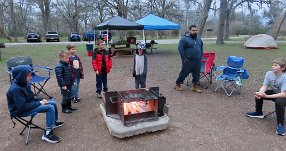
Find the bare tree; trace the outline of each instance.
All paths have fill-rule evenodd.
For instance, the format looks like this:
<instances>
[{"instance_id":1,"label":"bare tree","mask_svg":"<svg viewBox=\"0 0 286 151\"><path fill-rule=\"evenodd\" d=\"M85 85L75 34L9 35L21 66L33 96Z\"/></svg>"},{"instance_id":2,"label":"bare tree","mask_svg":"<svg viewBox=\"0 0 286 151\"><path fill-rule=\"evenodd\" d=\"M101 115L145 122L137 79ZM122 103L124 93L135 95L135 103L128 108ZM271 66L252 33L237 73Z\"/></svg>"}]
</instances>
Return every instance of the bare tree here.
<instances>
[{"instance_id":1,"label":"bare tree","mask_svg":"<svg viewBox=\"0 0 286 151\"><path fill-rule=\"evenodd\" d=\"M48 31L50 28L50 10L51 0L35 0L33 1L37 4L41 11L43 25L44 31Z\"/></svg>"},{"instance_id":2,"label":"bare tree","mask_svg":"<svg viewBox=\"0 0 286 151\"><path fill-rule=\"evenodd\" d=\"M14 4L13 0L9 0L9 4L10 12L11 23L12 29L10 29L10 32L15 39L16 42L17 40L17 35L18 37L17 29L17 25L16 18L14 10Z\"/></svg>"},{"instance_id":3,"label":"bare tree","mask_svg":"<svg viewBox=\"0 0 286 151\"><path fill-rule=\"evenodd\" d=\"M224 34L225 20L227 5L227 0L220 0L220 8L219 19L218 26L217 37L216 44L220 45L224 44Z\"/></svg>"},{"instance_id":4,"label":"bare tree","mask_svg":"<svg viewBox=\"0 0 286 151\"><path fill-rule=\"evenodd\" d=\"M274 36L275 41L276 40L280 32L281 28L282 25L285 20L286 16L286 9L284 13L284 14L281 20L281 22L280 22L276 32Z\"/></svg>"},{"instance_id":5,"label":"bare tree","mask_svg":"<svg viewBox=\"0 0 286 151\"><path fill-rule=\"evenodd\" d=\"M116 10L118 15L119 16L125 18L127 18L128 12L129 7L128 9L129 0L106 0L105 3L112 9Z\"/></svg>"},{"instance_id":6,"label":"bare tree","mask_svg":"<svg viewBox=\"0 0 286 151\"><path fill-rule=\"evenodd\" d=\"M204 0L203 3L203 8L201 13L199 22L198 27L199 28L198 35L201 36L203 32L206 21L208 17L209 9L210 11L211 4L213 0Z\"/></svg>"}]
</instances>

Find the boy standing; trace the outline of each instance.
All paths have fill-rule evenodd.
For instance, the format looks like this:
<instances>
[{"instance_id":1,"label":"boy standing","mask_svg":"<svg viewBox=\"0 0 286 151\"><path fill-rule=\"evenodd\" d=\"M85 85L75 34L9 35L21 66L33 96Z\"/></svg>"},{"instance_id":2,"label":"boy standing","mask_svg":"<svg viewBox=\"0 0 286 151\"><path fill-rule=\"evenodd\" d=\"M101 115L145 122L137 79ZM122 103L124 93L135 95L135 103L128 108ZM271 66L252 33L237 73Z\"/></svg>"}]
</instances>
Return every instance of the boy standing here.
<instances>
[{"instance_id":1,"label":"boy standing","mask_svg":"<svg viewBox=\"0 0 286 151\"><path fill-rule=\"evenodd\" d=\"M250 117L259 118L264 118L263 111L262 113L263 101L264 99L269 100L271 100L275 102L275 109L276 113L277 123L276 133L283 136L285 135L284 116L285 112L286 98L286 60L282 58L280 58L274 60L272 66L272 71L268 71L265 76L264 83L263 81L263 85L260 89L259 92L255 92L255 96L256 110L255 112L250 112L246 113L246 116Z\"/></svg>"},{"instance_id":2,"label":"boy standing","mask_svg":"<svg viewBox=\"0 0 286 151\"><path fill-rule=\"evenodd\" d=\"M74 79L74 85L72 85L71 89L71 93L72 101L75 103L80 102L81 98L78 96L79 92L79 89L80 79L84 79L83 67L79 56L75 54L76 52L75 45L73 44L68 44L66 47L68 52L70 56L69 58L69 62L71 66L72 71L72 75Z\"/></svg>"},{"instance_id":3,"label":"boy standing","mask_svg":"<svg viewBox=\"0 0 286 151\"><path fill-rule=\"evenodd\" d=\"M107 82L107 75L112 67L112 60L110 55L109 52L104 49L105 44L104 41L100 40L99 39L97 44L99 48L95 48L93 53L92 60L92 64L93 68L96 73L96 92L98 97L100 98L102 97L101 93L102 91L102 87L103 85L103 90L104 92L108 91Z\"/></svg>"},{"instance_id":4,"label":"boy standing","mask_svg":"<svg viewBox=\"0 0 286 151\"><path fill-rule=\"evenodd\" d=\"M135 88L138 89L140 84L140 88L146 88L146 84L147 68L147 56L144 52L145 47L144 44L140 44L140 42L137 46L138 50L137 49L136 53L134 57L133 70L133 77L135 77Z\"/></svg>"},{"instance_id":5,"label":"boy standing","mask_svg":"<svg viewBox=\"0 0 286 151\"><path fill-rule=\"evenodd\" d=\"M69 55L67 51L66 50L62 50L61 52L60 50L59 56L60 60L58 64L56 65L55 70L57 81L61 91L62 97L62 104L61 102L62 108L62 112L65 113L72 113L72 111L76 110L76 108L72 108L71 103L71 88L73 84L74 81L72 75L71 67L69 63Z\"/></svg>"}]
</instances>

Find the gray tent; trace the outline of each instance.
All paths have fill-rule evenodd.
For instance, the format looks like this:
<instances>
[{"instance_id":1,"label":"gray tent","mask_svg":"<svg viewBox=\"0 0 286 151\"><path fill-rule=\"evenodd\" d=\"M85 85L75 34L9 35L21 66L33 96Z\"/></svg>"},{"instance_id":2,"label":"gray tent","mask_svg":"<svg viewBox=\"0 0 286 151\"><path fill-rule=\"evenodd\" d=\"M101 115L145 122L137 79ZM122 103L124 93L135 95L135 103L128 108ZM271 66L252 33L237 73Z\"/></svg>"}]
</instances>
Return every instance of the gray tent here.
<instances>
[{"instance_id":1,"label":"gray tent","mask_svg":"<svg viewBox=\"0 0 286 151\"><path fill-rule=\"evenodd\" d=\"M144 26L131 21L127 20L124 18L117 16L114 17L96 26L95 29L102 30L140 30L144 29Z\"/></svg>"}]
</instances>

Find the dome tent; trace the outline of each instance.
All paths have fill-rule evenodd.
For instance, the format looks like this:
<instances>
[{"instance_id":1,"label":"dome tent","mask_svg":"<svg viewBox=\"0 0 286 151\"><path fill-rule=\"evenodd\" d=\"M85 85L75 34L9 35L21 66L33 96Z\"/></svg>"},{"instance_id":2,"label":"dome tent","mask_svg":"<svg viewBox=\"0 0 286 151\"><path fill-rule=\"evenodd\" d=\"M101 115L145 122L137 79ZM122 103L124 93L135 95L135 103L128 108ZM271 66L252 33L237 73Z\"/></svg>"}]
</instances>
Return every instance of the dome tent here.
<instances>
[{"instance_id":1,"label":"dome tent","mask_svg":"<svg viewBox=\"0 0 286 151\"><path fill-rule=\"evenodd\" d=\"M246 48L253 49L274 49L278 48L277 45L276 41L270 36L265 34L257 34L259 35L255 35L251 37L246 41L244 45Z\"/></svg>"}]
</instances>

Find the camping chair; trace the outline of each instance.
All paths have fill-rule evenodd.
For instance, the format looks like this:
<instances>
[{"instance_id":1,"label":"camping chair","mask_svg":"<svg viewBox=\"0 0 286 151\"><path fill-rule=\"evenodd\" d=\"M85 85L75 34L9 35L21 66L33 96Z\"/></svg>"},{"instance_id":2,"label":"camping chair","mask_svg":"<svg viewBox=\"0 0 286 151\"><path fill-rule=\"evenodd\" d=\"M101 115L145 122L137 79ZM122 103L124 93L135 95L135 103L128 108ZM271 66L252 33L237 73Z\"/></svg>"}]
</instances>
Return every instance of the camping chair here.
<instances>
[{"instance_id":1,"label":"camping chair","mask_svg":"<svg viewBox=\"0 0 286 151\"><path fill-rule=\"evenodd\" d=\"M37 96L41 93L45 94L47 97L52 98L52 96L50 96L44 88L45 85L51 77L50 74L50 70L51 72L52 68L44 66L33 66L32 60L30 57L26 56L16 56L18 57L13 57L8 60L7 63L7 71L9 75L10 83L12 83L13 82L12 69L18 65L29 65L31 66L33 71L32 76L30 83L33 88L35 96Z\"/></svg>"},{"instance_id":2,"label":"camping chair","mask_svg":"<svg viewBox=\"0 0 286 151\"><path fill-rule=\"evenodd\" d=\"M23 132L27 129L26 135L25 138L25 145L27 146L29 142L29 137L31 128L32 129L40 129L44 131L45 131L45 129L33 123L33 119L37 113L34 114L29 116L31 118L28 120L23 117L19 117L10 115L11 120L13 123L13 128L15 128L16 122L12 119L14 119L20 123L25 126L21 132L20 135L23 135Z\"/></svg>"},{"instance_id":3,"label":"camping chair","mask_svg":"<svg viewBox=\"0 0 286 151\"><path fill-rule=\"evenodd\" d=\"M201 63L200 76L200 85L204 87L206 89L208 88L211 83L212 85L212 80L215 69L215 65L214 63L215 57L215 53L213 52L204 52L203 55ZM189 74L186 82L187 86L190 86L191 84L191 74Z\"/></svg>"},{"instance_id":4,"label":"camping chair","mask_svg":"<svg viewBox=\"0 0 286 151\"><path fill-rule=\"evenodd\" d=\"M222 66L216 67L216 69L217 73L215 77L218 82L218 84L215 90L216 91L220 88L222 88L228 96L231 96L235 90L237 92L240 94L241 92L242 81L245 79L248 79L249 77L247 70L243 68L242 67L244 63L244 58L240 57L233 56L229 56L227 61L227 65L229 66Z\"/></svg>"}]
</instances>

